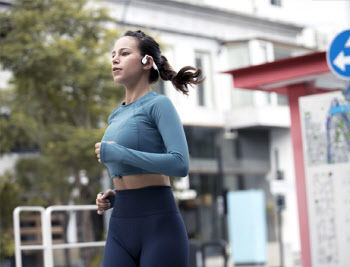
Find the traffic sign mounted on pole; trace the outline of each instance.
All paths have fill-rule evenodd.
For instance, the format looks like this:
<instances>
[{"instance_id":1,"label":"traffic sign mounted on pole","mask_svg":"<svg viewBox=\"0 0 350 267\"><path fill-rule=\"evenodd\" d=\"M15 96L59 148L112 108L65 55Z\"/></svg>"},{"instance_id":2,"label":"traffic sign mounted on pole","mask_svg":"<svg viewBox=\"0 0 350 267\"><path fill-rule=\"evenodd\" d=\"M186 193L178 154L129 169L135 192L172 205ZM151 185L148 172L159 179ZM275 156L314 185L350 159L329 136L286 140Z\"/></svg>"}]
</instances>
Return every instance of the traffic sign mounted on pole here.
<instances>
[{"instance_id":1,"label":"traffic sign mounted on pole","mask_svg":"<svg viewBox=\"0 0 350 267\"><path fill-rule=\"evenodd\" d=\"M331 43L329 48L327 52L327 62L330 69L335 75L342 79L350 80L350 28L349 30L345 30L336 36Z\"/></svg>"}]
</instances>

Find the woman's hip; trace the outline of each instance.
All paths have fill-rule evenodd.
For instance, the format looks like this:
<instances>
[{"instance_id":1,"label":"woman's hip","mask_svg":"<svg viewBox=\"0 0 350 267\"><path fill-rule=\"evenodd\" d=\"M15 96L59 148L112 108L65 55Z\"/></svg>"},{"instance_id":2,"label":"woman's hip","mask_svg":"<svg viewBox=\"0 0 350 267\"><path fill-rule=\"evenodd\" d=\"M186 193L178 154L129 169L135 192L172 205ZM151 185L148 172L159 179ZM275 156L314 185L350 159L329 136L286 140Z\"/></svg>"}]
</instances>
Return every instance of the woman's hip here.
<instances>
[{"instance_id":1,"label":"woman's hip","mask_svg":"<svg viewBox=\"0 0 350 267\"><path fill-rule=\"evenodd\" d=\"M173 193L171 186L161 185L156 185L135 189L117 190L113 209L111 216L117 218L126 218L141 217L158 214L165 213L179 213Z\"/></svg>"}]
</instances>

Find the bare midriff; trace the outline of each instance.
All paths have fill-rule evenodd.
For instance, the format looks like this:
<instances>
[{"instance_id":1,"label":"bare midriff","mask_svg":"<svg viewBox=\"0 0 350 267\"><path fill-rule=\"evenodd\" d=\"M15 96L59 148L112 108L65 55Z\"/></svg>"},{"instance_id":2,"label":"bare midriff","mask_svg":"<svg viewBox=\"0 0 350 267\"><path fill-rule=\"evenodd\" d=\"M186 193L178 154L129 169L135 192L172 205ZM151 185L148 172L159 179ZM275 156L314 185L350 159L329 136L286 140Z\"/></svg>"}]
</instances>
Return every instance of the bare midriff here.
<instances>
[{"instance_id":1,"label":"bare midriff","mask_svg":"<svg viewBox=\"0 0 350 267\"><path fill-rule=\"evenodd\" d=\"M149 186L158 185L166 185L170 186L170 177L162 174L150 174L146 173L148 174L140 174L126 175L121 178L117 177L114 177L113 180L114 186L116 190L135 189Z\"/></svg>"}]
</instances>

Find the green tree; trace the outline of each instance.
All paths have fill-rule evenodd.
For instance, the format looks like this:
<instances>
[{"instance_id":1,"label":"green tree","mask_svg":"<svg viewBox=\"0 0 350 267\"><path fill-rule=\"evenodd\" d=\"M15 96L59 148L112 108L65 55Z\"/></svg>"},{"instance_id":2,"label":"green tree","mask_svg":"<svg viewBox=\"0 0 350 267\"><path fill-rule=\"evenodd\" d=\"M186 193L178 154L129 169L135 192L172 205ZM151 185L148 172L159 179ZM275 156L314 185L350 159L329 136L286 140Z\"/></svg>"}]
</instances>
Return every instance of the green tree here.
<instances>
[{"instance_id":1,"label":"green tree","mask_svg":"<svg viewBox=\"0 0 350 267\"><path fill-rule=\"evenodd\" d=\"M94 144L100 141L105 130L107 117L115 108L116 104L124 94L122 88L114 83L111 71L111 50L120 33L114 26L116 21L109 14L106 8L93 6L86 0L67 1L63 0L16 0L11 7L0 13L0 64L3 69L12 72L8 87L0 89L0 105L2 112L0 116L0 154L13 152L19 148L37 152L37 157L21 158L17 161L14 173L0 178L1 202L0 207L2 215L6 213L6 217L1 216L0 240L2 255L7 257L11 248L6 247L8 236L3 234L12 226L12 216L13 208L19 205L41 205L68 204L74 186L80 194L75 200L75 204L94 204L97 192L101 190L99 182L104 165L98 163L94 149ZM90 213L82 212L81 225L83 234L79 241L94 241ZM80 181L81 170L85 170L90 182L85 187ZM83 258L88 265L94 253L86 253ZM71 177L75 178L73 184L69 182Z\"/></svg>"},{"instance_id":2,"label":"green tree","mask_svg":"<svg viewBox=\"0 0 350 267\"><path fill-rule=\"evenodd\" d=\"M23 188L19 184L14 182L15 179L8 170L2 175L0 177L0 200L1 204L0 211L0 260L11 256L15 253L14 248L14 241L11 236L12 222L12 213L15 207L20 205L20 199L17 197L15 197L23 194Z\"/></svg>"}]
</instances>

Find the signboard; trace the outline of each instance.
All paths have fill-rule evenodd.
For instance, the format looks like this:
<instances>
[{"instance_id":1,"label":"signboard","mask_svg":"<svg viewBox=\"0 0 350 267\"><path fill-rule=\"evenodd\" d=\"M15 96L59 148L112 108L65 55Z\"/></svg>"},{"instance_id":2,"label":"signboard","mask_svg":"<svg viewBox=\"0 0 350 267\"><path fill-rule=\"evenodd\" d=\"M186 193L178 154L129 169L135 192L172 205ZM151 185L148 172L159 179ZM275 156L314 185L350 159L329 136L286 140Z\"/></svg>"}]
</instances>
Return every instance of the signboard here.
<instances>
[{"instance_id":1,"label":"signboard","mask_svg":"<svg viewBox=\"0 0 350 267\"><path fill-rule=\"evenodd\" d=\"M350 29L342 32L335 37L330 46L327 52L327 62L329 67L331 71L341 79L350 80Z\"/></svg>"},{"instance_id":2,"label":"signboard","mask_svg":"<svg viewBox=\"0 0 350 267\"><path fill-rule=\"evenodd\" d=\"M300 113L304 158L306 188L309 224L311 257L312 267L350 267L350 221L350 112L332 113L330 112L335 103L340 105L346 103L344 96L341 92L334 92L317 95L306 96L299 98Z\"/></svg>"},{"instance_id":3,"label":"signboard","mask_svg":"<svg viewBox=\"0 0 350 267\"><path fill-rule=\"evenodd\" d=\"M264 190L243 190L241 191L231 191L227 193L228 218L229 241L231 249L231 261L236 265L264 265L267 261L267 243L266 206Z\"/></svg>"}]
</instances>

